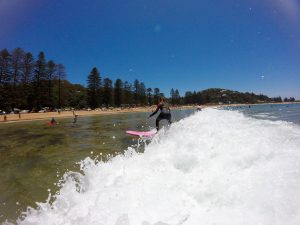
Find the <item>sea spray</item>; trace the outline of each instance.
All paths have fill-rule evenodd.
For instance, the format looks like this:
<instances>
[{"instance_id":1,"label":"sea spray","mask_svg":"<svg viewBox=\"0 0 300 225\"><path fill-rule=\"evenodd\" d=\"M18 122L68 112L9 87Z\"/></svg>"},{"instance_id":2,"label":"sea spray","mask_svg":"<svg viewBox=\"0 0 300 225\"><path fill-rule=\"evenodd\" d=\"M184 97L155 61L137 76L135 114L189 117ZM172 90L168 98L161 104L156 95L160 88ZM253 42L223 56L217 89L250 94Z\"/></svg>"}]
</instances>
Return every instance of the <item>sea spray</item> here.
<instances>
[{"instance_id":1,"label":"sea spray","mask_svg":"<svg viewBox=\"0 0 300 225\"><path fill-rule=\"evenodd\" d=\"M197 113L172 125L169 129L162 129L145 148L145 153L138 153L131 148L126 151L124 155L118 155L105 162L96 162L88 157L81 162L81 173L75 173L69 172L64 175L63 182L53 202L39 203L40 207L36 209L30 209L24 218L19 220L18 224L58 224L141 225L173 225L177 224L204 225L247 225L260 224L267 225L300 224L300 128L294 124L280 121L259 120L254 118L249 118L238 112L209 109Z\"/></svg>"}]
</instances>

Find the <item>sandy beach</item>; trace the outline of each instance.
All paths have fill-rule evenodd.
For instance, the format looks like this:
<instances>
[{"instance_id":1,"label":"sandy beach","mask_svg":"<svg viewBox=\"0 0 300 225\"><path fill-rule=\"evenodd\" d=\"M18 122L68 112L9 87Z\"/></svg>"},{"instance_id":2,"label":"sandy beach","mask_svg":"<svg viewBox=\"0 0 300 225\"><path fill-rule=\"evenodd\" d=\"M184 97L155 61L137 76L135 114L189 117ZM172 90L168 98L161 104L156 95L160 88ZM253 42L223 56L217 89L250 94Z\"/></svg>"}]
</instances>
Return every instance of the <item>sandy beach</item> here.
<instances>
[{"instance_id":1,"label":"sandy beach","mask_svg":"<svg viewBox=\"0 0 300 225\"><path fill-rule=\"evenodd\" d=\"M40 120L49 120L54 117L55 119L59 118L63 118L74 117L74 115L83 116L104 115L108 115L121 113L144 112L152 112L156 109L155 105L146 107L124 108L99 109L91 110L79 110L69 111L53 112L31 113L12 114L0 115L0 123L17 122L27 121ZM208 104L206 105L201 105L201 108L214 107L238 106L259 105L257 104L229 104L231 105L224 104L222 105ZM197 105L188 105L184 106L175 106L171 107L171 110L197 109ZM299 102L284 102L282 103L262 103L265 104L299 104Z\"/></svg>"},{"instance_id":2,"label":"sandy beach","mask_svg":"<svg viewBox=\"0 0 300 225\"><path fill-rule=\"evenodd\" d=\"M137 112L141 112L150 110L151 112L151 108L140 107L142 108L122 109L118 108L101 110L80 110L70 111L52 112L31 113L11 114L6 114L6 118L5 120L5 115L1 115L1 117L0 121L3 122L19 122L23 121L42 120L49 120L54 117L55 119L59 118L63 118L74 117L74 115L82 116L103 115L115 114L120 113Z\"/></svg>"},{"instance_id":3,"label":"sandy beach","mask_svg":"<svg viewBox=\"0 0 300 225\"><path fill-rule=\"evenodd\" d=\"M0 122L4 123L11 122L31 121L36 120L49 120L54 117L55 119L59 118L63 118L74 117L74 115L78 115L79 117L83 116L104 115L108 115L122 113L143 112L151 112L155 110L156 106L154 104L153 106L145 107L126 108L120 109L122 108L105 109L85 110L63 111L59 112L61 113L56 112L52 112L30 113L11 114L1 115L0 118ZM173 107L170 109L188 109L197 108L194 106L182 106L178 107Z\"/></svg>"}]
</instances>

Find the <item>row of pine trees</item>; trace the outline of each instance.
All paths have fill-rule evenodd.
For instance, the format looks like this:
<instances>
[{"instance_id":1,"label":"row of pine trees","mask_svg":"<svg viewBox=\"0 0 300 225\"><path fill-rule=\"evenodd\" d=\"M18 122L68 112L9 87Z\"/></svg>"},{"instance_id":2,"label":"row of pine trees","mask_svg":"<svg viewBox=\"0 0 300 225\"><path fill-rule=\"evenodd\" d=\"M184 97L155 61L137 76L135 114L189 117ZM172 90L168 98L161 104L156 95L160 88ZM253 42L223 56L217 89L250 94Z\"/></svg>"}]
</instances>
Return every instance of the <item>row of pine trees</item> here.
<instances>
[{"instance_id":1,"label":"row of pine trees","mask_svg":"<svg viewBox=\"0 0 300 225\"><path fill-rule=\"evenodd\" d=\"M59 107L61 103L61 96L62 82L65 78L65 70L63 65L56 63L52 60L46 60L44 52L39 53L36 59L34 59L33 54L29 52L25 52L22 48L17 48L10 52L6 49L0 50L0 109L9 110L14 108L31 109L39 109L45 106L52 107L56 106Z\"/></svg>"},{"instance_id":2,"label":"row of pine trees","mask_svg":"<svg viewBox=\"0 0 300 225\"><path fill-rule=\"evenodd\" d=\"M164 97L164 93L161 93L159 88L155 88L153 89L149 87L147 89L144 82L140 82L138 79L134 80L133 84L127 81L123 81L118 78L114 83L110 78L106 78L102 79L99 72L97 68L93 68L88 76L87 83L87 101L88 105L92 108L104 107L115 106L119 107L121 106L132 105L141 106L157 104L159 97ZM171 91L172 101L175 105L177 99L177 103L179 103L180 96L179 95L179 91L172 89Z\"/></svg>"},{"instance_id":3,"label":"row of pine trees","mask_svg":"<svg viewBox=\"0 0 300 225\"><path fill-rule=\"evenodd\" d=\"M31 52L27 52L20 48L16 48L10 52L6 49L0 50L0 110L10 111L16 108L21 109L27 109L33 111L37 111L45 107L52 109L59 109L68 107L80 109L83 108L93 108L129 106L141 106L157 104L159 97L165 97L158 87L154 88L146 87L145 83L136 79L131 83L117 78L114 82L108 77L102 77L98 69L94 67L87 76L87 88L80 84L72 84L66 78L65 68L63 64L54 62L53 60L47 60L44 52L40 52L35 59ZM181 97L178 90L171 88L169 102L174 105L187 104L228 103L246 103L269 102L279 102L283 101L281 97L271 98L261 94L257 95L253 93L242 93L234 91L217 88L212 88L197 92L188 91ZM285 98L284 101L296 101L293 97L289 98Z\"/></svg>"},{"instance_id":4,"label":"row of pine trees","mask_svg":"<svg viewBox=\"0 0 300 225\"><path fill-rule=\"evenodd\" d=\"M35 59L31 52L27 52L20 48L16 48L10 52L6 49L0 50L0 110L10 111L16 108L37 111L45 107L52 109L59 109L64 107L81 108L94 108L114 106L119 107L125 105L151 105L157 103L159 97L164 95L159 88L146 88L146 84L136 79L133 83L119 79L114 82L108 77L102 78L97 68L93 68L87 78L87 87L77 84L71 84L66 78L65 68L63 64L57 63L52 60L47 60L44 52L40 52ZM179 96L178 89L175 93Z\"/></svg>"}]
</instances>

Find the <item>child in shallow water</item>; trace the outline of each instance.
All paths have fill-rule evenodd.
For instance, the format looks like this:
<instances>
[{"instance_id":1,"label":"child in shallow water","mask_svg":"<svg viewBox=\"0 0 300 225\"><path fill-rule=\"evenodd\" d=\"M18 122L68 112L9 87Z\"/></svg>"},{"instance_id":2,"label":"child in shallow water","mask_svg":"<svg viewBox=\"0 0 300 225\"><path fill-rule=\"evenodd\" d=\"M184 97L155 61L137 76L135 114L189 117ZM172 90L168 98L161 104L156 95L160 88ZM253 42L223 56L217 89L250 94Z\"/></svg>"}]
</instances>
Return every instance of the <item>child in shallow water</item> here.
<instances>
[{"instance_id":1,"label":"child in shallow water","mask_svg":"<svg viewBox=\"0 0 300 225\"><path fill-rule=\"evenodd\" d=\"M58 124L54 118L53 116L50 122L50 125L57 125Z\"/></svg>"}]
</instances>

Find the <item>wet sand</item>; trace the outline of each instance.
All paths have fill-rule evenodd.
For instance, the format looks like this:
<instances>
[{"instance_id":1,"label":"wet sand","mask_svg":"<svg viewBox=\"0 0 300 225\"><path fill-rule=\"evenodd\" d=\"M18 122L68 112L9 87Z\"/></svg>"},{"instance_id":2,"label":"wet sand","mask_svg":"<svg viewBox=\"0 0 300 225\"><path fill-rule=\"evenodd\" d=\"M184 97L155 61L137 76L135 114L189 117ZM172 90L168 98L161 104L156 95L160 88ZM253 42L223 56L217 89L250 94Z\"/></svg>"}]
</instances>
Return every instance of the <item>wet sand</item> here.
<instances>
[{"instance_id":1,"label":"wet sand","mask_svg":"<svg viewBox=\"0 0 300 225\"><path fill-rule=\"evenodd\" d=\"M153 112L156 108L155 104L151 106L147 107L123 108L102 109L88 110L62 111L60 113L56 112L29 113L12 114L0 115L0 123L3 122L5 123L10 122L33 121L31 120L49 120L54 117L55 119L59 118L63 118L74 117L74 115L78 115L79 117L83 116L104 115L108 115L121 113L144 112ZM201 108L214 107L237 106L244 106L259 105L257 104L225 104L221 105L213 104L208 104L206 105L201 105ZM187 109L197 109L198 105L188 105L184 106L174 106L170 109L182 110ZM259 103L262 104L296 104L300 102L284 102L282 103Z\"/></svg>"}]
</instances>

